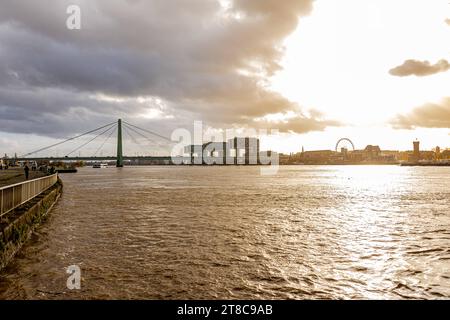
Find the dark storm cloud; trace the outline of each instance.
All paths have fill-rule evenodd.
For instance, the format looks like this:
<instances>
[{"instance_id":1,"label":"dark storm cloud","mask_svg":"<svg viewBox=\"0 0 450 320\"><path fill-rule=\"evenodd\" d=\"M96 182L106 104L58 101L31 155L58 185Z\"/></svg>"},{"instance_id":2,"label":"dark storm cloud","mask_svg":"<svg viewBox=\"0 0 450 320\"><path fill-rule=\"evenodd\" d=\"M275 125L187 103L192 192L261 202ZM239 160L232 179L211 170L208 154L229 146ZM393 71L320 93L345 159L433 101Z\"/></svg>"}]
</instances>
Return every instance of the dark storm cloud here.
<instances>
[{"instance_id":1,"label":"dark storm cloud","mask_svg":"<svg viewBox=\"0 0 450 320\"><path fill-rule=\"evenodd\" d=\"M428 61L406 60L403 64L392 69L388 72L392 75L401 77L414 75L417 76L426 76L435 74L440 72L444 72L450 69L450 64L445 59L441 59L436 64L432 64Z\"/></svg>"},{"instance_id":2,"label":"dark storm cloud","mask_svg":"<svg viewBox=\"0 0 450 320\"><path fill-rule=\"evenodd\" d=\"M170 118L175 111L169 105L162 109L157 103L150 101L139 101L139 98L120 98L116 100L106 99L102 96L81 94L69 91L51 88L41 88L29 90L13 90L0 88L0 127L2 132L19 133L37 133L56 138L62 138L76 132L83 132L114 121L119 117L126 119L141 127L145 126L169 137L171 132L170 128L166 128L163 118ZM177 110L178 118L172 120L172 125L176 127L183 125L183 121L187 121L189 115L185 112ZM151 110L158 110L161 115L152 119L141 117ZM114 110L115 118L110 115L110 110Z\"/></svg>"},{"instance_id":3,"label":"dark storm cloud","mask_svg":"<svg viewBox=\"0 0 450 320\"><path fill-rule=\"evenodd\" d=\"M410 129L415 127L438 128L450 128L450 97L442 99L439 103L428 103L418 107L413 110L409 114L403 115L398 115L392 122L395 128L403 128Z\"/></svg>"},{"instance_id":4,"label":"dark storm cloud","mask_svg":"<svg viewBox=\"0 0 450 320\"><path fill-rule=\"evenodd\" d=\"M158 97L171 107L166 111L176 116L170 120L165 120L167 126L176 126L193 119L203 120L214 126L243 125L251 124L253 119L272 113L295 111L299 116L282 125L282 129L303 132L322 129L336 123L311 116L304 116L299 106L267 88L264 80L280 69L279 62L283 53L282 40L297 28L298 18L312 11L312 0L236 0L223 6L217 1L193 0L168 1L164 0L142 1L137 0L59 1L44 0L34 2L22 0L3 0L0 12L0 130L12 132L32 132L51 135L63 132L75 132L88 125L98 125L121 116L135 117L145 112L147 106L135 102L138 97ZM67 16L66 9L69 4L78 4L81 8L81 30L68 30L65 26ZM97 94L118 97L127 102L112 102L91 98Z\"/></svg>"}]
</instances>

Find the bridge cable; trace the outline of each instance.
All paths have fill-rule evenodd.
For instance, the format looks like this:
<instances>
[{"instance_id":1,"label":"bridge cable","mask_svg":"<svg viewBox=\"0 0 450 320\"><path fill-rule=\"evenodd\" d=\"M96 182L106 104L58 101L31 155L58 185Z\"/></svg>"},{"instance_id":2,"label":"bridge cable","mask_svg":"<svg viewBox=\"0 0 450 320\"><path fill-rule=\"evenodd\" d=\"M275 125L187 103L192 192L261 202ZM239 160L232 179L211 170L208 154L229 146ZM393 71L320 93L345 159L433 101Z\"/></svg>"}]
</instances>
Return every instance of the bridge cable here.
<instances>
[{"instance_id":1,"label":"bridge cable","mask_svg":"<svg viewBox=\"0 0 450 320\"><path fill-rule=\"evenodd\" d=\"M135 128L140 130L151 134L159 137L165 140L169 141L173 143L174 141L166 137L152 131L145 129L139 127L129 123L125 121L122 122L128 125Z\"/></svg>"},{"instance_id":2,"label":"bridge cable","mask_svg":"<svg viewBox=\"0 0 450 320\"><path fill-rule=\"evenodd\" d=\"M100 146L93 155L92 157L95 157L97 155L98 151L100 151L103 147L104 145L109 139L117 130L117 127L116 126L112 127L115 129L111 131L111 132L106 138Z\"/></svg>"},{"instance_id":3,"label":"bridge cable","mask_svg":"<svg viewBox=\"0 0 450 320\"><path fill-rule=\"evenodd\" d=\"M134 129L128 125L126 124L124 124L124 127L138 134L139 135L152 143L160 144L159 143L159 142L154 140L154 139L148 137L135 129Z\"/></svg>"},{"instance_id":4,"label":"bridge cable","mask_svg":"<svg viewBox=\"0 0 450 320\"><path fill-rule=\"evenodd\" d=\"M145 146L141 143L131 134L130 129L128 129L124 124L124 129L127 129L123 131L131 138L131 139L134 143L139 145L141 146Z\"/></svg>"},{"instance_id":5,"label":"bridge cable","mask_svg":"<svg viewBox=\"0 0 450 320\"><path fill-rule=\"evenodd\" d=\"M130 128L128 128L124 125L123 129L124 128L125 129L124 132L125 133L129 136L134 143L142 147L147 148L147 145L142 143L137 139L136 139L134 135L131 134Z\"/></svg>"},{"instance_id":6,"label":"bridge cable","mask_svg":"<svg viewBox=\"0 0 450 320\"><path fill-rule=\"evenodd\" d=\"M67 157L74 152L80 149L96 139L110 130L114 128L115 128L115 126L111 126L94 137L88 141L79 146L64 156Z\"/></svg>"},{"instance_id":7,"label":"bridge cable","mask_svg":"<svg viewBox=\"0 0 450 320\"><path fill-rule=\"evenodd\" d=\"M132 131L136 133L147 140L151 143L156 145L154 149L156 150L154 151L161 150L162 150L166 148L166 145L162 145L162 143L146 136L138 131L129 126L125 124L124 125L124 126L127 130L127 134L131 136L135 143L145 147L147 146L141 144L137 139L133 139L133 135L132 137L131 132Z\"/></svg>"},{"instance_id":8,"label":"bridge cable","mask_svg":"<svg viewBox=\"0 0 450 320\"><path fill-rule=\"evenodd\" d=\"M73 140L91 133L93 133L102 129L106 127L108 127L117 123L118 122L113 122L106 125L105 125L93 130L91 130L82 134L78 135L74 137L69 138L65 140L51 145L46 147L41 148L37 150L27 153L26 154L21 156L20 158L24 158L30 155L43 151L62 144L69 141Z\"/></svg>"},{"instance_id":9,"label":"bridge cable","mask_svg":"<svg viewBox=\"0 0 450 320\"><path fill-rule=\"evenodd\" d=\"M156 144L160 149L161 147L163 148L166 146L160 143L162 142L160 142L155 140L151 138L150 138L136 130L130 127L127 127L127 129L132 131L136 133L147 140L153 144Z\"/></svg>"}]
</instances>

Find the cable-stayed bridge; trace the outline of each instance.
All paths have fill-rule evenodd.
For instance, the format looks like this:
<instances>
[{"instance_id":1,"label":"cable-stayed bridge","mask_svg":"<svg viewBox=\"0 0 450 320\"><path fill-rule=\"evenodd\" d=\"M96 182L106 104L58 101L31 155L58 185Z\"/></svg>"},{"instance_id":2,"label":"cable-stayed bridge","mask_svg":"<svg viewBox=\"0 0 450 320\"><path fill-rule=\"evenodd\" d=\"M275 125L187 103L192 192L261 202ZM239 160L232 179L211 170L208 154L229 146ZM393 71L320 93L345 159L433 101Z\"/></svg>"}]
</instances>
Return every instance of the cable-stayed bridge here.
<instances>
[{"instance_id":1,"label":"cable-stayed bridge","mask_svg":"<svg viewBox=\"0 0 450 320\"><path fill-rule=\"evenodd\" d=\"M117 122L113 122L56 143L37 149L15 158L15 160L22 161L29 161L33 160L38 161L115 161L117 167L123 167L125 160L144 160L167 161L171 160L171 156L131 156L123 155L123 133L126 133L131 140L137 144L141 145L135 135L146 140L151 143L161 145L161 139L165 143L175 143L170 139L162 135L147 129L142 128L122 120L119 118ZM81 140L81 138L93 136L89 140L85 141L63 156L37 156L37 154L47 151L59 146L66 145L70 142ZM107 142L111 140L115 134L117 138L116 151L116 156L108 156L98 155ZM100 145L92 155L86 156L74 156L74 154L89 145L93 145L94 141L101 141Z\"/></svg>"}]
</instances>

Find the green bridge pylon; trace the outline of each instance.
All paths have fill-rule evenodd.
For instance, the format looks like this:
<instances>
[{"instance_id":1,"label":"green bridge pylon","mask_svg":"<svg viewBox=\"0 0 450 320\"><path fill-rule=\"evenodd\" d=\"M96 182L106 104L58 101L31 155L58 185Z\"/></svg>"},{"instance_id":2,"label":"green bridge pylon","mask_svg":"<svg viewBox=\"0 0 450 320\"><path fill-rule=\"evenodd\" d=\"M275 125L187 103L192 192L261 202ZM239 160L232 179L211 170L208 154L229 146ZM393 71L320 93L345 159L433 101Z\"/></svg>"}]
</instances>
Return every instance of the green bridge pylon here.
<instances>
[{"instance_id":1,"label":"green bridge pylon","mask_svg":"<svg viewBox=\"0 0 450 320\"><path fill-rule=\"evenodd\" d=\"M122 120L120 119L118 119L118 126L117 145L117 150L116 167L123 167L123 160L122 141Z\"/></svg>"}]
</instances>

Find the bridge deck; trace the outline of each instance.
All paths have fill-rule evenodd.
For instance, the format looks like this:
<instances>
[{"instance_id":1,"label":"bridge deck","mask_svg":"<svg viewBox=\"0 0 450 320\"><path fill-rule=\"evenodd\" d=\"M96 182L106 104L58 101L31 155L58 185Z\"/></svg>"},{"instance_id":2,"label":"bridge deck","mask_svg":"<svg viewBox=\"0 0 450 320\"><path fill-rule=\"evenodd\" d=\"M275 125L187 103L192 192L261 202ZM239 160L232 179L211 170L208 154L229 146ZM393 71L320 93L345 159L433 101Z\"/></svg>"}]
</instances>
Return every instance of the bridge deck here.
<instances>
[{"instance_id":1,"label":"bridge deck","mask_svg":"<svg viewBox=\"0 0 450 320\"><path fill-rule=\"evenodd\" d=\"M18 158L13 160L22 161L33 161L31 160L38 161L116 161L117 158L114 156L105 156L103 157L98 157L34 157ZM169 160L172 158L169 156L141 156L143 157L135 156L123 156L123 160Z\"/></svg>"}]
</instances>

